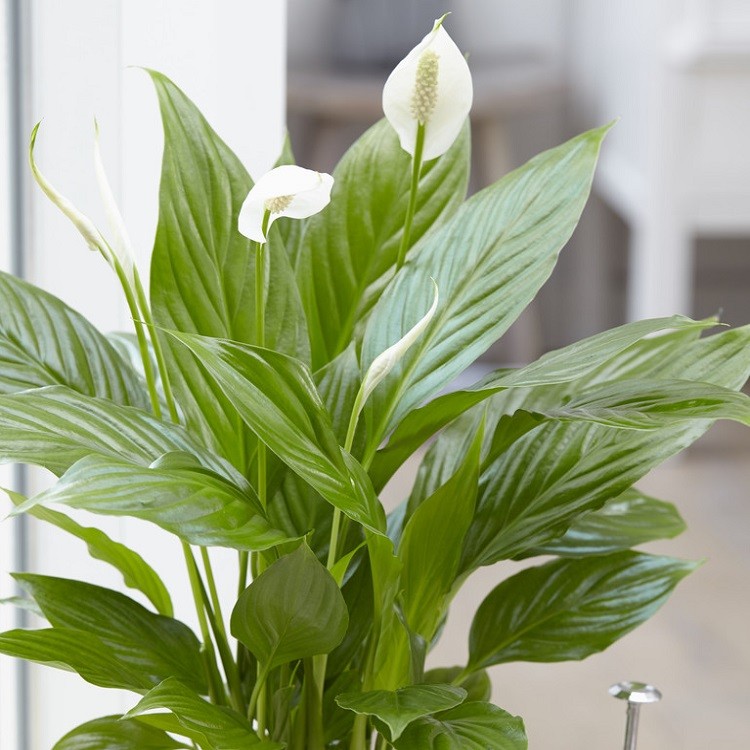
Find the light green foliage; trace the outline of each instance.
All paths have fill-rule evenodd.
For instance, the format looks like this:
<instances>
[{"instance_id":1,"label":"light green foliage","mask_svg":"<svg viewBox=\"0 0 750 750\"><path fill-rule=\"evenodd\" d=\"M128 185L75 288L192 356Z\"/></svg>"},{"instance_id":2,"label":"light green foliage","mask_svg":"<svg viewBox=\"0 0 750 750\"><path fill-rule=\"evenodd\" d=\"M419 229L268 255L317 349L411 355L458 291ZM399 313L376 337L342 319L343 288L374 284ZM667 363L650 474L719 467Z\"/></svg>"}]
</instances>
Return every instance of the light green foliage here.
<instances>
[{"instance_id":1,"label":"light green foliage","mask_svg":"<svg viewBox=\"0 0 750 750\"><path fill-rule=\"evenodd\" d=\"M249 746L264 750L366 750L378 734L379 750L525 750L523 721L490 704L489 666L519 660L554 662L585 657L605 648L651 616L695 563L632 551L638 545L677 536L685 527L676 506L641 494L634 486L649 470L692 443L718 418L750 424L750 400L740 392L750 373L750 327L701 336L717 322L674 317L631 323L552 352L522 368L497 370L470 388L447 393L443 390L506 331L548 278L583 209L607 127L592 130L542 154L464 202L470 159L468 122L448 152L424 165L414 164L385 120L371 127L341 160L328 208L299 222L277 215L261 252L237 230L237 217L252 182L243 166L184 93L162 75L151 71L166 135L149 296L134 273L121 278L133 315L146 323L136 334L107 338L61 301L22 281L0 273L0 460L41 466L57 477L48 490L28 499L9 492L14 507L83 541L92 557L112 565L154 611L117 592L87 583L24 573L16 577L28 597L8 601L42 613L50 627L0 633L0 653L75 672L96 686L130 690L143 697L125 717L99 717L68 732L54 750L235 750ZM172 599L156 571L128 546L66 515L70 507L96 514L130 516L157 524L184 558L197 613L199 637L173 616ZM468 665L424 669L458 589L479 566L541 555L554 558L500 581L473 617ZM362 403L361 383L371 364L420 320L434 299L434 278L440 300L425 329ZM387 520L378 494L411 455L429 442L411 491ZM238 576L229 582L237 597L222 603L210 548L237 551ZM265 258L265 273L256 280L256 258ZM294 162L288 142L279 163Z\"/></svg>"}]
</instances>

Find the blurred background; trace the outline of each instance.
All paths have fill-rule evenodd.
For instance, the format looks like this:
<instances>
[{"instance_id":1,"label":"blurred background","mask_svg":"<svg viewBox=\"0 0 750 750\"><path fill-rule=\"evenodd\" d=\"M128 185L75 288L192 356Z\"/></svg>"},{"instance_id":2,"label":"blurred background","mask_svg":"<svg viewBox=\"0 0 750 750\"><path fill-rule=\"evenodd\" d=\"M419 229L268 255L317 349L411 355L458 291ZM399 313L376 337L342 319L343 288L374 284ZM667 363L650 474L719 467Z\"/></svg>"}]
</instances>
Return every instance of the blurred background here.
<instances>
[{"instance_id":1,"label":"blurred background","mask_svg":"<svg viewBox=\"0 0 750 750\"><path fill-rule=\"evenodd\" d=\"M156 105L144 75L128 65L156 67L177 80L257 178L276 160L287 120L297 158L302 165L329 171L355 138L381 116L380 91L389 71L447 9L453 11L445 26L469 58L476 86L472 125L474 160L471 190L481 189L535 154L583 130L620 118L605 144L590 203L551 280L517 324L477 367L527 362L545 351L629 320L678 312L700 317L719 313L732 326L750 322L750 2L740 0L460 0L295 0L248 3L241 0L0 0L0 268L17 273L62 297L107 330L127 327L127 317L106 270L30 184L25 165L25 143L32 124L44 116L37 156L44 172L96 220L100 220L90 157L94 113L101 123L104 157L145 270L155 224L161 139ZM677 503L689 525L688 534L652 549L709 562L680 587L662 613L606 653L581 663L507 666L493 670L496 702L526 718L531 750L614 749L622 745L624 706L606 695L609 684L624 679L653 681L666 695L663 703L643 710L641 750L701 750L709 746L740 750L750 742L750 648L746 634L750 611L750 442L745 430L719 425L689 453L647 477L642 489ZM66 730L85 718L130 707L133 696L102 695L71 676L0 660L0 750L46 750ZM80 552L46 531L13 523L0 524L0 597L11 594L4 570L22 567L117 584ZM435 663L459 663L464 658L467 627L475 607L510 566L482 571L463 592L434 656ZM152 530L124 520L109 528L156 562L177 588L185 585L177 565ZM0 485L22 482L32 491L47 480L0 466ZM408 475L389 487L391 503L408 493ZM0 608L2 629L19 624L10 608Z\"/></svg>"}]
</instances>

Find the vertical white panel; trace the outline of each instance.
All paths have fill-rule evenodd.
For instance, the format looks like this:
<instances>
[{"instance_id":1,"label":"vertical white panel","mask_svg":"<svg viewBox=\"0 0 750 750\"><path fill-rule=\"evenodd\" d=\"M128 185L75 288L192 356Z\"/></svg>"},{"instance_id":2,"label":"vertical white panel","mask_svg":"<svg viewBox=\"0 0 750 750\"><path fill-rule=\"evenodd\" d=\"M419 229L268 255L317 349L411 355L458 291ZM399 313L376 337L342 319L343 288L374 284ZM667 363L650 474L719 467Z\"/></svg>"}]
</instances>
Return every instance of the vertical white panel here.
<instances>
[{"instance_id":1,"label":"vertical white panel","mask_svg":"<svg viewBox=\"0 0 750 750\"><path fill-rule=\"evenodd\" d=\"M9 38L9 3L5 0L0 1L0 270L8 271L12 266L11 233L12 210L11 203L11 123L10 48L7 42ZM17 661L0 656L0 750L13 750L18 743L18 700ZM13 535L14 523L0 523L0 599L13 595L12 583L8 574L14 567L15 540ZM13 608L0 606L0 632L16 626L16 616ZM10 466L0 466L0 486L9 486L12 479ZM0 498L0 517L4 517L8 510L5 500Z\"/></svg>"},{"instance_id":2,"label":"vertical white panel","mask_svg":"<svg viewBox=\"0 0 750 750\"><path fill-rule=\"evenodd\" d=\"M99 119L105 163L137 249L141 268L145 276L155 229L162 135L154 94L145 72L125 66L138 65L159 69L172 77L201 107L213 125L256 175L270 166L279 152L283 134L285 2L249 3L244 1L146 0L32 0L32 67L33 119L44 118L38 141L38 163L53 183L98 223L104 227L92 166L93 116ZM27 262L30 280L62 297L105 330L128 327L128 317L113 277L101 259L87 249L63 217L36 190L33 201L31 254ZM32 669L31 741L28 747L7 750L47 750L68 729L89 718L123 710L133 704L136 697L91 687L75 676L45 668ZM36 523L32 526L32 569L120 587L115 573L88 558L82 545ZM183 620L192 620L178 544L157 530L131 522L100 523L112 534L134 545L177 588L176 609ZM46 479L35 477L36 488Z\"/></svg>"}]
</instances>

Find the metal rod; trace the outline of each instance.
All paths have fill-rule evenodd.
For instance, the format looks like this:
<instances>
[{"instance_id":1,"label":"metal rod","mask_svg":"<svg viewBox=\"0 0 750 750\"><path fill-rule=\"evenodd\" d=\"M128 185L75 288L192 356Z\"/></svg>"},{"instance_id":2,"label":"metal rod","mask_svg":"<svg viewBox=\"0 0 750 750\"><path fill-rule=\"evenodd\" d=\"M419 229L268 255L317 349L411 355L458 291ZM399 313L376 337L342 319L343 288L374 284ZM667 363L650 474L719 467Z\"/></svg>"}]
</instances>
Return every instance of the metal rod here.
<instances>
[{"instance_id":1,"label":"metal rod","mask_svg":"<svg viewBox=\"0 0 750 750\"><path fill-rule=\"evenodd\" d=\"M638 731L641 705L648 703L658 702L662 697L660 691L650 684L640 682L628 681L612 685L609 689L609 693L614 697L627 701L627 711L624 750L637 750Z\"/></svg>"}]
</instances>

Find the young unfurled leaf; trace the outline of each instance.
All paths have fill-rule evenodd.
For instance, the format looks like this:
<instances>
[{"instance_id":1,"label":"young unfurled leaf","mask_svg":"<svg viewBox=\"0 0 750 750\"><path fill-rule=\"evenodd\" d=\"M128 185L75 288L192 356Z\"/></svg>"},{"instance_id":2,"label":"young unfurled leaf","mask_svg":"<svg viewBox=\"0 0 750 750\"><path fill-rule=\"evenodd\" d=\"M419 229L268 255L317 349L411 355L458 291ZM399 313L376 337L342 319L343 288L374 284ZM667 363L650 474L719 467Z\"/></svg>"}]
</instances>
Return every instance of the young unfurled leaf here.
<instances>
[{"instance_id":1,"label":"young unfurled leaf","mask_svg":"<svg viewBox=\"0 0 750 750\"><path fill-rule=\"evenodd\" d=\"M390 738L393 742L400 737L406 727L416 719L455 707L467 697L467 691L450 685L433 685L410 685L395 691L373 691L362 693L345 693L335 698L339 706L357 713L376 717L385 723L390 731Z\"/></svg>"},{"instance_id":2,"label":"young unfurled leaf","mask_svg":"<svg viewBox=\"0 0 750 750\"><path fill-rule=\"evenodd\" d=\"M341 642L347 629L348 617L346 605L335 580L304 542L298 549L276 561L266 570L240 595L231 617L231 633L242 642L267 670L290 661L329 653Z\"/></svg>"},{"instance_id":3,"label":"young unfurled leaf","mask_svg":"<svg viewBox=\"0 0 750 750\"><path fill-rule=\"evenodd\" d=\"M541 566L527 569L500 583L480 605L471 627L469 669L480 668L511 661L551 662L582 659L607 647L650 617L665 601L678 582L697 567L697 563L633 552L623 552L601 557L556 560Z\"/></svg>"}]
</instances>

